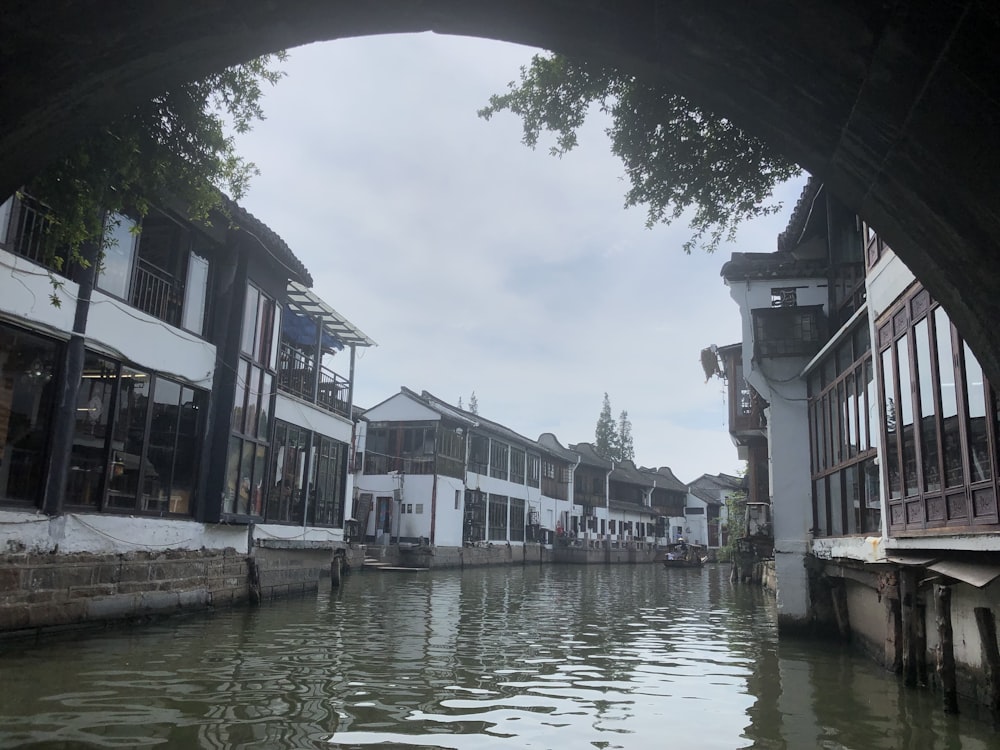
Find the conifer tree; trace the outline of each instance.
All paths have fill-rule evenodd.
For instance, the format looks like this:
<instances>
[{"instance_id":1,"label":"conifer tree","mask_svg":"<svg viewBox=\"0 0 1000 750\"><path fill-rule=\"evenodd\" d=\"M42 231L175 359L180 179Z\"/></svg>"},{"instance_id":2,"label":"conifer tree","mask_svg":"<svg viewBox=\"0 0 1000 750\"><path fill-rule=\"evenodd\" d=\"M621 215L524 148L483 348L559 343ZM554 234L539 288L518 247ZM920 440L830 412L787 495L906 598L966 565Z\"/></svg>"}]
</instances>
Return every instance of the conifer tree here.
<instances>
[{"instance_id":1,"label":"conifer tree","mask_svg":"<svg viewBox=\"0 0 1000 750\"><path fill-rule=\"evenodd\" d=\"M624 409L620 414L618 422L617 441L617 459L621 461L627 460L634 461L635 455L632 432L632 426L628 416L628 412Z\"/></svg>"},{"instance_id":2,"label":"conifer tree","mask_svg":"<svg viewBox=\"0 0 1000 750\"><path fill-rule=\"evenodd\" d=\"M474 390L469 399L469 411L474 414L478 415L478 401Z\"/></svg>"},{"instance_id":3,"label":"conifer tree","mask_svg":"<svg viewBox=\"0 0 1000 750\"><path fill-rule=\"evenodd\" d=\"M610 458L615 458L617 451L617 436L608 395L605 391L602 408L595 429L595 449L601 455Z\"/></svg>"}]
</instances>

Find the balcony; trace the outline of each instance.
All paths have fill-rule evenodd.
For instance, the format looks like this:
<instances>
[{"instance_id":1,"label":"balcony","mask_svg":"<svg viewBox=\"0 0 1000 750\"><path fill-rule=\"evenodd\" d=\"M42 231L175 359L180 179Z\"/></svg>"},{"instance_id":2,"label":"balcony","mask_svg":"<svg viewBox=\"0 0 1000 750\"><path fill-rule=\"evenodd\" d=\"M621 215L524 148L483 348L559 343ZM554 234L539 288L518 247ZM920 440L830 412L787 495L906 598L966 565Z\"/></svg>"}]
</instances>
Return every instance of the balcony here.
<instances>
[{"instance_id":1,"label":"balcony","mask_svg":"<svg viewBox=\"0 0 1000 750\"><path fill-rule=\"evenodd\" d=\"M179 326L183 309L184 289L183 283L164 270L143 258L137 258L132 287L130 303L135 307L160 320L174 326Z\"/></svg>"},{"instance_id":2,"label":"balcony","mask_svg":"<svg viewBox=\"0 0 1000 750\"><path fill-rule=\"evenodd\" d=\"M53 271L61 271L61 263L56 257L49 232L50 223L43 205L29 196L25 195L19 199L11 198L9 202L11 214L7 237L0 236L7 250L28 259Z\"/></svg>"},{"instance_id":3,"label":"balcony","mask_svg":"<svg viewBox=\"0 0 1000 750\"><path fill-rule=\"evenodd\" d=\"M278 369L278 387L290 393L333 413L349 418L350 400L350 381L318 363L317 358L283 340L280 349Z\"/></svg>"}]
</instances>

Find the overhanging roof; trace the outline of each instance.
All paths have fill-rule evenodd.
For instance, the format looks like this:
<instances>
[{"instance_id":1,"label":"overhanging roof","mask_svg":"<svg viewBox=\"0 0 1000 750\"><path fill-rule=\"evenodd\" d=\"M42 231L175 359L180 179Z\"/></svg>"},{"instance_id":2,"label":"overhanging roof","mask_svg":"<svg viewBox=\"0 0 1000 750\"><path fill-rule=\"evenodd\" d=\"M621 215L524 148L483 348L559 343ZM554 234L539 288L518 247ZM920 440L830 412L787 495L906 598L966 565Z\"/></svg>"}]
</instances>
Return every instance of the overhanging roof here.
<instances>
[{"instance_id":1,"label":"overhanging roof","mask_svg":"<svg viewBox=\"0 0 1000 750\"><path fill-rule=\"evenodd\" d=\"M906 566L915 566L922 567L950 578L962 581L978 588L982 588L1000 576L1000 565L996 564L954 559L943 559L926 555L898 553L886 555L886 561Z\"/></svg>"},{"instance_id":2,"label":"overhanging roof","mask_svg":"<svg viewBox=\"0 0 1000 750\"><path fill-rule=\"evenodd\" d=\"M289 305L295 310L319 320L326 331L337 337L347 345L366 347L375 346L375 342L316 295L311 289L295 281L289 281L287 288L287 296Z\"/></svg>"}]
</instances>

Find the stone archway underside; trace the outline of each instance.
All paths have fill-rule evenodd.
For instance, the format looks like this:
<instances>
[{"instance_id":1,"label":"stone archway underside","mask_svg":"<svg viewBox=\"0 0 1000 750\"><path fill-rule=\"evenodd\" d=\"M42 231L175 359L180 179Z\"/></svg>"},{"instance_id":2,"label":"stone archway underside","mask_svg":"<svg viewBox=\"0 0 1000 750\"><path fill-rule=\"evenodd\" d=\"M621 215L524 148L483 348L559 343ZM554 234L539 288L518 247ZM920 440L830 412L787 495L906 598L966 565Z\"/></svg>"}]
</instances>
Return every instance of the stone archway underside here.
<instances>
[{"instance_id":1,"label":"stone archway underside","mask_svg":"<svg viewBox=\"0 0 1000 750\"><path fill-rule=\"evenodd\" d=\"M264 52L317 41L370 34L425 31L492 38L597 58L654 78L762 136L820 177L850 206L872 223L949 311L981 359L993 382L1000 383L1000 290L1000 59L995 53L1000 36L1000 7L993 0L874 2L863 0L758 0L752 3L678 0L201 0L197 3L66 1L16 4L0 13L0 192L9 193L79 135L169 85Z\"/></svg>"}]
</instances>

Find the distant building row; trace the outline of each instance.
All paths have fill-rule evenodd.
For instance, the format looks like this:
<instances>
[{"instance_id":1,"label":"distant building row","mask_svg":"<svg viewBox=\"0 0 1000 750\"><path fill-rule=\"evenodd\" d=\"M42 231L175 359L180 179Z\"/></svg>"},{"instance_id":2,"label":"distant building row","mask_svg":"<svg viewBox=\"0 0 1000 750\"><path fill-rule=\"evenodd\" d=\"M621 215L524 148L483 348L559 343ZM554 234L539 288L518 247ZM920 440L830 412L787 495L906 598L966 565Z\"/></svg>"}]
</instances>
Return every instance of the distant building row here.
<instances>
[{"instance_id":1,"label":"distant building row","mask_svg":"<svg viewBox=\"0 0 1000 750\"><path fill-rule=\"evenodd\" d=\"M740 478L703 476L688 488L666 467L654 469L637 468L632 461L617 462L600 456L589 442L564 447L551 432L533 441L498 423L445 402L431 394L402 388L400 392L365 412L359 429L355 515L368 541L455 547L485 544L519 544L525 541L590 546L669 543L681 537L716 548L724 542L726 496L741 489Z\"/></svg>"}]
</instances>

